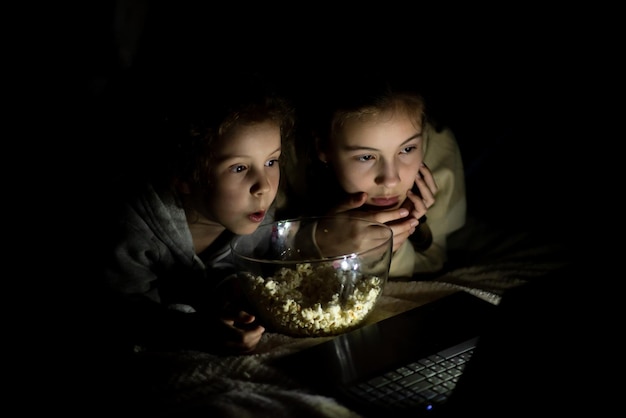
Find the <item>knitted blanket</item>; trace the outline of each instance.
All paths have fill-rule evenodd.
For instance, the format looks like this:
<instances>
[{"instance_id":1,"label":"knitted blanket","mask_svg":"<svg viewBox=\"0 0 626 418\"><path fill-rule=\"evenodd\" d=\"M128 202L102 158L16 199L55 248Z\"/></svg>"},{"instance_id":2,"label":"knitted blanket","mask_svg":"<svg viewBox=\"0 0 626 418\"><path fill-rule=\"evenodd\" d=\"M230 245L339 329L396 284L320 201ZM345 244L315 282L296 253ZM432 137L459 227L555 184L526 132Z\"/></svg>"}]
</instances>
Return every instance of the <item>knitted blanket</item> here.
<instances>
[{"instance_id":1,"label":"knitted blanket","mask_svg":"<svg viewBox=\"0 0 626 418\"><path fill-rule=\"evenodd\" d=\"M144 399L138 399L140 416L163 417L195 416L218 417L273 417L325 418L358 417L356 413L333 399L313 392L271 365L273 359L325 341L333 337L315 338L295 338L266 331L254 353L238 356L219 356L202 352L188 351L184 352L138 353L138 360L143 363L145 385ZM429 302L458 290L466 291L497 305L504 290L534 280L539 280L542 275L561 266L563 262L552 245L528 241L526 237L509 235L496 237L469 231L474 243L479 235L490 250L477 252L482 258L468 252L472 262L450 270L433 280L423 281L389 281L380 300L367 322L375 322Z\"/></svg>"},{"instance_id":2,"label":"knitted blanket","mask_svg":"<svg viewBox=\"0 0 626 418\"><path fill-rule=\"evenodd\" d=\"M152 385L149 389L152 397L146 404L155 409L146 416L170 417L197 415L216 417L306 417L317 418L358 417L359 415L339 403L334 399L314 393L271 365L273 359L322 342L332 337L312 338L295 338L280 334L266 332L254 353L241 356L218 356L202 352L162 353L142 353L145 369L151 371L146 380ZM499 293L441 281L422 282L413 281L409 282L389 282L382 297L367 322L379 321L459 290L467 291L495 304L499 303L500 297ZM467 271L465 275L458 272L452 278L462 277L466 280L471 272L479 280L489 280L490 273L484 270ZM520 279L509 283L515 286L524 280Z\"/></svg>"}]
</instances>

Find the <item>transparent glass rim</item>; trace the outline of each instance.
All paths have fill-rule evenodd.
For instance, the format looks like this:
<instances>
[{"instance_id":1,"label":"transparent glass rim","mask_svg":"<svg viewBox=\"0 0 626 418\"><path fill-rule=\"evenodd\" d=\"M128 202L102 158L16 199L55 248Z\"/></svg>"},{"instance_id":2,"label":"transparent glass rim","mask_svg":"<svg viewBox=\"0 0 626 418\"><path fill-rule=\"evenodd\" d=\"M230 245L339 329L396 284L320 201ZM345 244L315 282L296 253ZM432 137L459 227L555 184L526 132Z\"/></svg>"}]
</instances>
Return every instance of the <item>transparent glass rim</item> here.
<instances>
[{"instance_id":1,"label":"transparent glass rim","mask_svg":"<svg viewBox=\"0 0 626 418\"><path fill-rule=\"evenodd\" d=\"M255 232L264 229L270 228L274 225L295 222L305 222L310 223L330 219L334 220L341 219L346 219L365 222L373 226L378 226L386 230L389 235L387 239L381 240L381 244L375 246L364 250L330 257L316 258L305 258L297 260L285 260L267 259L247 256L238 251L236 247L237 243L248 235L237 236L231 240L230 247L233 254L242 259L247 261L272 265L288 265L308 263L313 264L317 264L326 263L360 257L379 251L385 247L389 246L390 242L393 238L393 232L389 226L383 223L359 217L344 215L337 215L335 216L316 216L298 217L286 219L276 220L270 223L260 225Z\"/></svg>"}]
</instances>

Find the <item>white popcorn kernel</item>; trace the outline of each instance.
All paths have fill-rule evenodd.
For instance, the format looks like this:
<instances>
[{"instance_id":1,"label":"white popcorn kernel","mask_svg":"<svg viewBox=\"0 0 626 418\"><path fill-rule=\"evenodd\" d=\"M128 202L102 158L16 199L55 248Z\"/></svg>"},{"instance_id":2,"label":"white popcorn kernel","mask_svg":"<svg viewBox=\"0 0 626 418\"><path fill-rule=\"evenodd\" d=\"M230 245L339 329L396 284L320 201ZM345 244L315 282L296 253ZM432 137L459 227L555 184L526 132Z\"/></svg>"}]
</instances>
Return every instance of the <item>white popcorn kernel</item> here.
<instances>
[{"instance_id":1,"label":"white popcorn kernel","mask_svg":"<svg viewBox=\"0 0 626 418\"><path fill-rule=\"evenodd\" d=\"M267 317L273 319L282 330L298 335L311 335L309 336L336 334L345 331L361 322L373 308L377 299L382 292L381 279L375 276L361 277L357 280L353 294L342 297L340 293L342 280L351 280L357 272L336 270L330 266L323 266L313 269L310 263L302 263L297 265L295 270L284 268L280 269L273 278L254 277L249 283L250 296L264 311Z\"/></svg>"}]
</instances>

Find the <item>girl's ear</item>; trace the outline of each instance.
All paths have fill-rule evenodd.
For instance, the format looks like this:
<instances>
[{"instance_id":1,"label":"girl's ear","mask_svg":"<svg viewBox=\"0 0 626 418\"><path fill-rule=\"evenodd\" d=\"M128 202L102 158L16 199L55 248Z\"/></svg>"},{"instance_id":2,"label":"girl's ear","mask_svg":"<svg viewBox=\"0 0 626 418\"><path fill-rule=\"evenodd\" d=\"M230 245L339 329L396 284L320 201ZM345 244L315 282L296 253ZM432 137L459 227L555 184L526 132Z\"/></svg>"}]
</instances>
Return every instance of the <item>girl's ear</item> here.
<instances>
[{"instance_id":1,"label":"girl's ear","mask_svg":"<svg viewBox=\"0 0 626 418\"><path fill-rule=\"evenodd\" d=\"M177 191L182 194L191 194L191 188L188 182L177 179L175 182L175 186Z\"/></svg>"},{"instance_id":2,"label":"girl's ear","mask_svg":"<svg viewBox=\"0 0 626 418\"><path fill-rule=\"evenodd\" d=\"M326 153L321 148L320 140L319 138L315 138L315 147L317 154L318 158L322 163L326 164L328 163L328 159Z\"/></svg>"}]
</instances>

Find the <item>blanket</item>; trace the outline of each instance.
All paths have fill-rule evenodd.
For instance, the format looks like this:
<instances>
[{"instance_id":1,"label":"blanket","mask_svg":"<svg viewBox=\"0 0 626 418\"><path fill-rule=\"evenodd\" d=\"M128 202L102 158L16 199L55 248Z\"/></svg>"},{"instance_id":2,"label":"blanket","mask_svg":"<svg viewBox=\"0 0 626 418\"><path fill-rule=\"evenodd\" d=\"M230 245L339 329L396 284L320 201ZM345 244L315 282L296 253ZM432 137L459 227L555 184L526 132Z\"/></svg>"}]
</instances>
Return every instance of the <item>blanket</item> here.
<instances>
[{"instance_id":1,"label":"blanket","mask_svg":"<svg viewBox=\"0 0 626 418\"><path fill-rule=\"evenodd\" d=\"M201 352L190 351L182 352L138 353L146 379L144 383L150 382L149 393L152 398L146 403L155 410L149 415L166 417L195 415L227 417L334 417L357 417L358 415L333 399L314 393L272 366L270 360L325 341L333 337L297 338L266 331L254 353L241 356L219 356ZM500 296L495 293L474 289L451 283L409 281L409 282L387 282L384 293L367 322L376 322L459 290L466 290L490 302L498 304Z\"/></svg>"},{"instance_id":2,"label":"blanket","mask_svg":"<svg viewBox=\"0 0 626 418\"><path fill-rule=\"evenodd\" d=\"M272 360L325 341L333 337L297 338L266 331L254 353L236 356L221 356L195 351L173 352L137 352L137 361L140 366L142 379L130 391L138 416L170 417L189 416L224 417L284 417L317 418L358 417L359 415L334 399L316 393L272 366ZM376 322L457 291L466 291L497 305L506 290L540 278L543 274L564 265L559 248L548 242L535 242L525 234L491 235L473 230L463 233L472 240L472 245L462 236L456 236L460 246L467 249L462 263L446 270L433 280L389 281L384 288L384 292L367 322ZM471 246L475 245L477 235L487 242L490 253L483 251L472 252ZM455 252L454 241L450 251Z\"/></svg>"},{"instance_id":3,"label":"blanket","mask_svg":"<svg viewBox=\"0 0 626 418\"><path fill-rule=\"evenodd\" d=\"M145 386L147 399L141 409L142 413L151 412L144 416L173 417L195 415L225 417L309 417L314 418L359 417L356 413L331 398L315 393L271 365L271 360L325 341L332 337L310 338L296 338L276 333L266 332L254 353L241 356L218 356L207 353L191 351L172 353L139 353L143 367L145 380L142 386L149 382L149 386ZM409 282L388 282L384 294L367 322L378 321L459 290L467 291L495 304L499 303L501 297L497 293L450 283L435 281L424 282L413 281Z\"/></svg>"}]
</instances>

